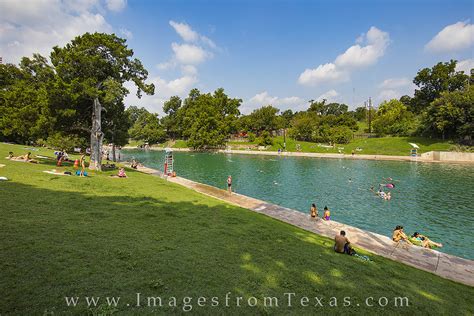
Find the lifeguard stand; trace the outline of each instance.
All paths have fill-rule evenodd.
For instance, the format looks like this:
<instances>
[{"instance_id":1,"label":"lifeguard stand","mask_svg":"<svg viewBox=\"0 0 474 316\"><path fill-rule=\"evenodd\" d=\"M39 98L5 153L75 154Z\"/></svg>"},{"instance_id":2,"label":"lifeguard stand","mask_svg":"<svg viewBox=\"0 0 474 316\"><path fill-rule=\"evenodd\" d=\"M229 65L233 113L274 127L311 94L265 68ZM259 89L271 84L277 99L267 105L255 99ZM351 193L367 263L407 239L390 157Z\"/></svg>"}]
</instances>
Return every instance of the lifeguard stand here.
<instances>
[{"instance_id":1,"label":"lifeguard stand","mask_svg":"<svg viewBox=\"0 0 474 316\"><path fill-rule=\"evenodd\" d=\"M416 144L414 143L409 143L412 147L410 151L410 156L415 157L419 156L418 155L417 151L419 148L420 147Z\"/></svg>"},{"instance_id":2,"label":"lifeguard stand","mask_svg":"<svg viewBox=\"0 0 474 316\"><path fill-rule=\"evenodd\" d=\"M174 162L172 149L168 148L165 149L164 168L164 174L168 176L170 176L173 174L174 168Z\"/></svg>"}]
</instances>

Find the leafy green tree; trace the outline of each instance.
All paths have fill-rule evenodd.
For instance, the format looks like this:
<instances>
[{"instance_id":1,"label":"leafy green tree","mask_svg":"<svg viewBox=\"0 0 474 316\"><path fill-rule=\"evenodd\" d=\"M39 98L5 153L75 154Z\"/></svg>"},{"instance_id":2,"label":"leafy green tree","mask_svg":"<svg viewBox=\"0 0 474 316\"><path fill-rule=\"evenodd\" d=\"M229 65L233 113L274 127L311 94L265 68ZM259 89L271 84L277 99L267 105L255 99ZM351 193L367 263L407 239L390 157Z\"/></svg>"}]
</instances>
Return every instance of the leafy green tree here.
<instances>
[{"instance_id":1,"label":"leafy green tree","mask_svg":"<svg viewBox=\"0 0 474 316\"><path fill-rule=\"evenodd\" d=\"M392 100L383 102L375 114L372 124L375 132L380 135L390 135L407 136L412 134L416 128L416 121L413 113L409 112L406 106L401 102L393 98Z\"/></svg>"},{"instance_id":2,"label":"leafy green tree","mask_svg":"<svg viewBox=\"0 0 474 316\"><path fill-rule=\"evenodd\" d=\"M179 119L178 112L182 104L182 100L177 96L172 96L169 100L164 103L163 110L167 115L162 120L162 122L169 138L174 139L180 137L181 133L181 127L179 123Z\"/></svg>"},{"instance_id":3,"label":"leafy green tree","mask_svg":"<svg viewBox=\"0 0 474 316\"><path fill-rule=\"evenodd\" d=\"M283 111L280 116L282 117L283 127L284 128L289 128L291 124L291 121L295 115L291 109L286 109L288 110Z\"/></svg>"},{"instance_id":4,"label":"leafy green tree","mask_svg":"<svg viewBox=\"0 0 474 316\"><path fill-rule=\"evenodd\" d=\"M282 120L277 114L280 110L270 105L267 106L264 106L260 108L253 111L249 116L250 129L254 132L258 134L262 133L264 131L268 131L269 133L282 127L283 125Z\"/></svg>"},{"instance_id":5,"label":"leafy green tree","mask_svg":"<svg viewBox=\"0 0 474 316\"><path fill-rule=\"evenodd\" d=\"M329 135L330 140L332 143L345 144L349 143L352 139L353 135L353 131L347 126L341 125L342 126L337 126L330 128Z\"/></svg>"},{"instance_id":6,"label":"leafy green tree","mask_svg":"<svg viewBox=\"0 0 474 316\"><path fill-rule=\"evenodd\" d=\"M310 102L310 106L308 110L310 112L314 112L321 116L332 115L337 115L335 116L341 115L347 112L348 110L348 105L332 102L334 103L327 103L327 102L326 98L321 101L317 101L311 100Z\"/></svg>"},{"instance_id":7,"label":"leafy green tree","mask_svg":"<svg viewBox=\"0 0 474 316\"><path fill-rule=\"evenodd\" d=\"M261 135L258 140L258 145L263 146L271 145L273 144L273 140L269 132L267 131L263 131Z\"/></svg>"},{"instance_id":8,"label":"leafy green tree","mask_svg":"<svg viewBox=\"0 0 474 316\"><path fill-rule=\"evenodd\" d=\"M211 94L203 94L188 102L189 106L186 113L186 121L190 122L187 128L182 132L187 139L187 145L195 149L202 149L215 148L224 145L226 137L229 136L222 132L226 129L218 108L214 106Z\"/></svg>"},{"instance_id":9,"label":"leafy green tree","mask_svg":"<svg viewBox=\"0 0 474 316\"><path fill-rule=\"evenodd\" d=\"M225 133L227 137L232 134L238 132L238 118L240 114L239 108L242 102L242 99L233 98L229 98L225 93L223 88L219 88L214 92L213 96L213 100L214 106L219 110L219 115L223 118L224 124L224 128L223 133Z\"/></svg>"},{"instance_id":10,"label":"leafy green tree","mask_svg":"<svg viewBox=\"0 0 474 316\"><path fill-rule=\"evenodd\" d=\"M133 125L141 115L148 112L144 107L138 108L140 107L134 106L129 106L125 111L130 121L130 124Z\"/></svg>"},{"instance_id":11,"label":"leafy green tree","mask_svg":"<svg viewBox=\"0 0 474 316\"><path fill-rule=\"evenodd\" d=\"M354 110L353 115L353 116L356 120L360 122L361 121L365 121L367 118L368 112L367 108L362 106L363 107L358 107Z\"/></svg>"},{"instance_id":12,"label":"leafy green tree","mask_svg":"<svg viewBox=\"0 0 474 316\"><path fill-rule=\"evenodd\" d=\"M141 114L137 119L129 131L131 138L135 140L141 140L150 143L150 144L159 143L165 140L166 134L163 127L160 123L160 118L159 120L158 114L151 113L147 111Z\"/></svg>"},{"instance_id":13,"label":"leafy green tree","mask_svg":"<svg viewBox=\"0 0 474 316\"><path fill-rule=\"evenodd\" d=\"M443 92L440 97L433 101L424 114L422 121L426 131L429 135L440 136L444 138L462 138L467 137L472 139L474 135L474 86L469 86L463 91Z\"/></svg>"},{"instance_id":14,"label":"leafy green tree","mask_svg":"<svg viewBox=\"0 0 474 316\"><path fill-rule=\"evenodd\" d=\"M295 115L291 123L292 127L290 129L289 134L292 138L303 141L313 141L313 132L320 119L315 112L301 112Z\"/></svg>"},{"instance_id":15,"label":"leafy green tree","mask_svg":"<svg viewBox=\"0 0 474 316\"><path fill-rule=\"evenodd\" d=\"M51 114L49 106L49 98L50 82L54 79L55 75L53 69L47 62L46 58L38 54L34 54L32 59L24 57L20 63L19 67L10 64L4 65L0 65L0 133L4 139L17 142L34 142L40 138L45 139L51 131L54 124L54 118Z\"/></svg>"},{"instance_id":16,"label":"leafy green tree","mask_svg":"<svg viewBox=\"0 0 474 316\"><path fill-rule=\"evenodd\" d=\"M138 59L132 59L133 51L126 46L126 40L119 38L113 34L95 33L87 33L77 37L64 47L54 47L51 56L51 60L60 79L78 93L75 99L90 103L90 107L84 109L91 119L91 124L81 127L90 129L91 160L90 169L101 170L101 151L104 134L102 130L102 113L104 101L107 94L118 93L117 98L122 98L129 92L125 89L120 89L126 81L133 81L137 87L137 96L141 98L141 93L154 94L154 86L145 84L148 74Z\"/></svg>"},{"instance_id":17,"label":"leafy green tree","mask_svg":"<svg viewBox=\"0 0 474 316\"><path fill-rule=\"evenodd\" d=\"M227 138L238 129L238 116L240 113L238 109L243 100L230 98L226 95L223 89L218 89L212 94L201 94L199 90L195 89L190 91L188 98L185 99L183 105L178 111L178 115L179 121L182 127L183 135L186 139L189 146L195 149L203 149L220 147L224 145Z\"/></svg>"},{"instance_id":18,"label":"leafy green tree","mask_svg":"<svg viewBox=\"0 0 474 316\"><path fill-rule=\"evenodd\" d=\"M442 92L451 92L461 90L467 82L470 77L462 72L457 72L456 69L457 60L451 60L448 62L440 62L431 68L425 68L419 71L413 81L413 83L419 87L415 89L415 93L412 104L414 113L420 113L430 105L436 98L440 97Z\"/></svg>"}]
</instances>

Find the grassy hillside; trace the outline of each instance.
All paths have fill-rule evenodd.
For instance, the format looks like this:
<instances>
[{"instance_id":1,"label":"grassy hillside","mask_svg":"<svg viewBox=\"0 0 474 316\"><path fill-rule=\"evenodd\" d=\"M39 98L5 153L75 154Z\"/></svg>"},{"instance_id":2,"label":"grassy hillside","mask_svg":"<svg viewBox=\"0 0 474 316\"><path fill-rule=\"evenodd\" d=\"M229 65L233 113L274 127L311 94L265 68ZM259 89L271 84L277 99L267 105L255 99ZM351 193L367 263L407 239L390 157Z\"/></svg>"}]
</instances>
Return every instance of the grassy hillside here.
<instances>
[{"instance_id":1,"label":"grassy hillside","mask_svg":"<svg viewBox=\"0 0 474 316\"><path fill-rule=\"evenodd\" d=\"M319 312L326 314L358 313L369 314L432 314L473 315L472 300L474 289L371 254L372 262L333 253L331 240L250 211L224 203L154 177L129 170L127 179L110 178L111 171L84 177L51 175L41 172L54 168L54 161L32 164L3 159L11 149L16 155L27 151L21 146L0 144L0 171L0 176L8 177L10 181L0 181L0 214L2 226L0 233L0 292L0 314L79 314L106 315L118 311L128 315L139 312L180 313L184 310L183 297L192 297L193 311L199 314L312 314ZM236 296L258 298L257 307L236 307ZM152 308L146 306L146 296L162 297L164 306ZM279 297L279 307L263 307L263 296ZM96 307L87 307L84 296L102 297ZM80 297L77 307L66 307L64 296ZM408 297L409 307L394 307L395 297ZM120 297L118 307L107 307L105 296ZM208 298L207 307L198 307L197 300L201 295ZM380 297L387 297L389 304L383 308L375 305ZM290 308L285 300L285 293L296 293ZM178 298L178 308L167 307L171 296ZM219 298L220 306L211 308L209 299L215 296ZM304 308L300 302L302 295L310 298L310 306ZM322 297L323 307L315 307L315 296ZM365 304L367 297L374 297L375 306L370 307ZM338 307L329 307L330 297L336 297ZM351 306L343 307L343 297L350 297ZM136 307L136 293L141 293L141 307ZM52 155L50 151L42 149L35 154ZM229 307L225 307L225 295L230 292ZM56 170L72 170L71 166Z\"/></svg>"},{"instance_id":2,"label":"grassy hillside","mask_svg":"<svg viewBox=\"0 0 474 316\"><path fill-rule=\"evenodd\" d=\"M348 144L342 144L336 145L336 148L327 148L318 146L316 143L296 141L291 139L286 138L287 151L296 151L296 144L300 144L302 152L330 153L337 153L339 152L349 154L354 150L356 154L398 155L404 156L408 156L412 147L409 143L416 143L420 148L417 152L422 153L432 151L449 151L452 145L450 142L437 139L431 139L419 137L385 137L381 138L365 138L355 139ZM268 150L278 150L278 148L283 148L283 137L276 137L274 140L274 145ZM363 149L359 151L355 149L358 148Z\"/></svg>"}]
</instances>

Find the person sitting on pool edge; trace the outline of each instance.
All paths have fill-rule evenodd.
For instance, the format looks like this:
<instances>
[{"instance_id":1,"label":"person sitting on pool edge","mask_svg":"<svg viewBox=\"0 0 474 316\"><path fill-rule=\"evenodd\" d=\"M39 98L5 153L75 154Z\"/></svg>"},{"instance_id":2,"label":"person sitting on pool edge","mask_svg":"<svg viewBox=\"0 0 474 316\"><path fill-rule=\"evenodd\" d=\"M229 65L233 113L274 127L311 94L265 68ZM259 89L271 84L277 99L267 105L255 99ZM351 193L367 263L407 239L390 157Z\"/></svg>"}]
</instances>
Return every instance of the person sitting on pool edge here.
<instances>
[{"instance_id":1,"label":"person sitting on pool edge","mask_svg":"<svg viewBox=\"0 0 474 316\"><path fill-rule=\"evenodd\" d=\"M318 211L316 206L315 203L312 203L310 210L310 215L312 220L314 220L318 219Z\"/></svg>"},{"instance_id":2,"label":"person sitting on pool edge","mask_svg":"<svg viewBox=\"0 0 474 316\"><path fill-rule=\"evenodd\" d=\"M339 234L335 236L334 241L335 241L334 250L335 252L339 253L343 253L351 255L353 254L353 250L350 246L350 242L346 236L346 232L342 229Z\"/></svg>"},{"instance_id":3,"label":"person sitting on pool edge","mask_svg":"<svg viewBox=\"0 0 474 316\"><path fill-rule=\"evenodd\" d=\"M324 210L323 219L327 221L331 220L330 219L330 211L326 205L324 208Z\"/></svg>"},{"instance_id":4,"label":"person sitting on pool edge","mask_svg":"<svg viewBox=\"0 0 474 316\"><path fill-rule=\"evenodd\" d=\"M441 243L438 243L431 240L427 237L417 232L415 232L412 237L413 238L421 242L422 247L432 249L430 248L437 247L439 248L443 246Z\"/></svg>"},{"instance_id":5,"label":"person sitting on pool edge","mask_svg":"<svg viewBox=\"0 0 474 316\"><path fill-rule=\"evenodd\" d=\"M393 241L398 243L399 242L402 240L408 243L411 243L408 238L406 234L403 231L403 226L397 225L393 232L392 239Z\"/></svg>"}]
</instances>

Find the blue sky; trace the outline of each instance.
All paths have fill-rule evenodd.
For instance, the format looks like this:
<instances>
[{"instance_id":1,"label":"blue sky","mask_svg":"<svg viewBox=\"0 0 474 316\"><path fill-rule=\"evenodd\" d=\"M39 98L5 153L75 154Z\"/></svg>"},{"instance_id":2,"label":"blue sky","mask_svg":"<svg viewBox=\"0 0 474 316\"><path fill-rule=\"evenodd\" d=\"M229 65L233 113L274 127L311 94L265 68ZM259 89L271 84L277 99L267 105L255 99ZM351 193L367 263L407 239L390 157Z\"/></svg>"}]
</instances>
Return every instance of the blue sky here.
<instances>
[{"instance_id":1,"label":"blue sky","mask_svg":"<svg viewBox=\"0 0 474 316\"><path fill-rule=\"evenodd\" d=\"M21 4L17 1L1 0L0 5L0 28L0 53L6 61L15 62L19 57L37 51L47 54L50 47L57 44L63 45L73 36L86 31L100 31L113 32L128 39L129 45L150 72L150 80L156 84L156 95L137 100L133 95L126 99L128 104L144 106L153 111L161 112L161 104L172 95L186 96L190 89L196 87L206 93L222 86L230 96L243 99L242 111L246 113L259 106L272 104L281 109L304 110L308 100L325 98L331 101L343 102L354 108L371 96L376 105L385 99L413 93L412 79L418 70L452 58L462 61L460 69L474 68L473 50L474 38L473 1L232 1L211 1L57 0L28 0L30 5Z\"/></svg>"}]
</instances>

